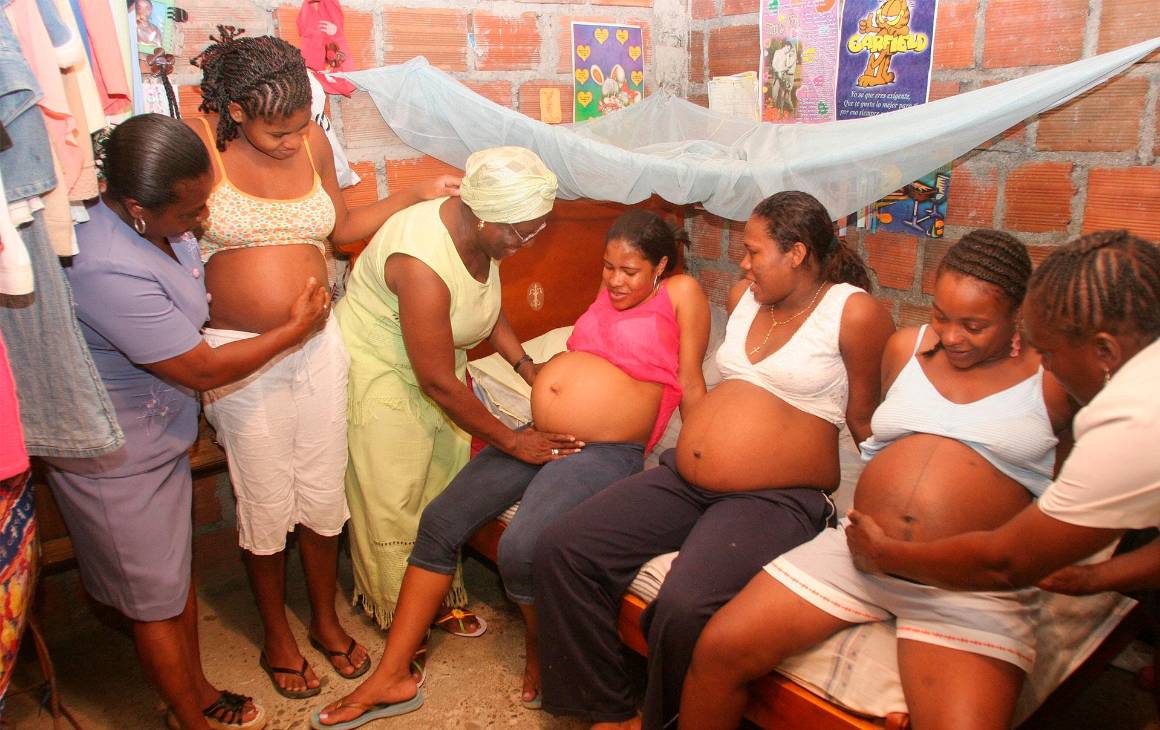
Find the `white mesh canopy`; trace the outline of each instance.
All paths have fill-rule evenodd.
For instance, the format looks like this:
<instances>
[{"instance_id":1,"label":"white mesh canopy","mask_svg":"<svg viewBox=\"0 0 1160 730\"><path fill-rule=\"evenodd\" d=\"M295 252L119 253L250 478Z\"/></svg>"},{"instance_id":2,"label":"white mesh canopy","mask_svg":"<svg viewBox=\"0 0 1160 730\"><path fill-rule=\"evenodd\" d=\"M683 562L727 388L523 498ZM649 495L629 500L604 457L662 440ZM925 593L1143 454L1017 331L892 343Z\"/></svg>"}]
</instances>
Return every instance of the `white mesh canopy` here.
<instances>
[{"instance_id":1,"label":"white mesh canopy","mask_svg":"<svg viewBox=\"0 0 1160 730\"><path fill-rule=\"evenodd\" d=\"M1135 45L978 90L873 117L809 125L778 125L726 117L662 92L614 114L574 125L548 125L487 100L419 57L400 65L342 74L371 95L386 122L407 145L461 169L472 151L500 145L517 145L533 149L559 177L559 197L636 203L656 194L675 204L702 203L709 212L735 220L745 220L759 200L780 190L797 189L816 195L836 219L852 213L951 161L1025 119L1063 103L1118 74L1160 46L1160 37Z\"/></svg>"}]
</instances>

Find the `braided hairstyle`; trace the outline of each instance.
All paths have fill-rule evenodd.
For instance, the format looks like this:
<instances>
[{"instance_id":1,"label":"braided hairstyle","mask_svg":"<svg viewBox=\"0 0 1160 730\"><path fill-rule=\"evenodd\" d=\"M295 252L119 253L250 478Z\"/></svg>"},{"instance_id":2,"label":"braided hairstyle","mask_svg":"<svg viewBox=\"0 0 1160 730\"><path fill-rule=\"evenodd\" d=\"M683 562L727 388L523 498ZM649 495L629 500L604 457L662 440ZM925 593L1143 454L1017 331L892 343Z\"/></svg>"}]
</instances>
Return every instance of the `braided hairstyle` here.
<instances>
[{"instance_id":1,"label":"braided hairstyle","mask_svg":"<svg viewBox=\"0 0 1160 730\"><path fill-rule=\"evenodd\" d=\"M1090 233L1054 250L1035 271L1030 284L1034 305L1046 321L1054 324L1059 332L1073 338L1084 338L1101 331L1116 335L1134 335L1150 342L1160 336L1160 251L1155 244L1122 230Z\"/></svg>"},{"instance_id":2,"label":"braided hairstyle","mask_svg":"<svg viewBox=\"0 0 1160 730\"><path fill-rule=\"evenodd\" d=\"M239 136L238 125L229 114L229 104L236 101L248 117L268 119L284 118L311 104L311 89L305 63L299 50L282 39L270 36L242 37L243 29L218 25L219 37L210 36L211 44L191 62L203 71L201 87L203 101L199 110L219 114L215 140L218 149L224 151L228 143Z\"/></svg>"},{"instance_id":3,"label":"braided hairstyle","mask_svg":"<svg viewBox=\"0 0 1160 730\"><path fill-rule=\"evenodd\" d=\"M948 270L989 284L1000 292L1007 301L1012 312L1020 306L1026 294L1032 270L1032 263L1025 245L1013 236L1001 231L990 229L977 229L964 236L946 252L936 271L936 278ZM943 348L942 341L938 340L934 346L922 353L926 357L930 357Z\"/></svg>"},{"instance_id":4,"label":"braided hairstyle","mask_svg":"<svg viewBox=\"0 0 1160 730\"><path fill-rule=\"evenodd\" d=\"M825 281L836 283L849 283L870 292L872 286L868 270L860 256L835 235L832 219L824 206L812 195L799 191L783 191L767 197L757 205L752 215L765 221L767 234L777 243L783 252L788 252L795 242L802 242L807 248L807 258L811 256L816 259Z\"/></svg>"},{"instance_id":5,"label":"braided hairstyle","mask_svg":"<svg viewBox=\"0 0 1160 730\"><path fill-rule=\"evenodd\" d=\"M1014 237L1004 232L990 229L978 229L967 234L949 249L937 268L936 277L946 271L952 271L990 284L999 289L1008 300L1013 310L1023 302L1032 270L1032 263L1025 245Z\"/></svg>"}]
</instances>

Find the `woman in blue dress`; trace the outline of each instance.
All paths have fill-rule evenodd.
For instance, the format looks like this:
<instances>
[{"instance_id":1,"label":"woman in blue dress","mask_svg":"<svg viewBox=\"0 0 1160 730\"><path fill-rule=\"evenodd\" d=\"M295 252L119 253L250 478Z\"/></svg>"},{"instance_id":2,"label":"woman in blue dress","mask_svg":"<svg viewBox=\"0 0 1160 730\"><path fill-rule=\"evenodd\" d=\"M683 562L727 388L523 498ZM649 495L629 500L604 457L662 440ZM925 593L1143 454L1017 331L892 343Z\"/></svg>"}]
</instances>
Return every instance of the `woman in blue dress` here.
<instances>
[{"instance_id":1,"label":"woman in blue dress","mask_svg":"<svg viewBox=\"0 0 1160 730\"><path fill-rule=\"evenodd\" d=\"M212 349L199 332L209 313L196 240L184 235L204 222L213 178L208 153L195 133L180 121L152 113L132 118L115 129L108 141L104 163L105 191L90 211L91 221L78 227L79 252L68 271L83 332L127 439L123 448L108 455L89 459L53 459L47 478L71 534L84 586L95 599L116 609L132 621L135 646L146 674L171 708L170 724L189 730L212 728L255 730L265 725L265 714L250 698L215 688L204 675L198 650L196 600L191 581L191 531L192 485L188 451L198 436L198 391L221 386L245 377L282 351L298 345L325 322L330 303L324 283L311 279L291 308L289 322L260 336Z\"/></svg>"}]
</instances>

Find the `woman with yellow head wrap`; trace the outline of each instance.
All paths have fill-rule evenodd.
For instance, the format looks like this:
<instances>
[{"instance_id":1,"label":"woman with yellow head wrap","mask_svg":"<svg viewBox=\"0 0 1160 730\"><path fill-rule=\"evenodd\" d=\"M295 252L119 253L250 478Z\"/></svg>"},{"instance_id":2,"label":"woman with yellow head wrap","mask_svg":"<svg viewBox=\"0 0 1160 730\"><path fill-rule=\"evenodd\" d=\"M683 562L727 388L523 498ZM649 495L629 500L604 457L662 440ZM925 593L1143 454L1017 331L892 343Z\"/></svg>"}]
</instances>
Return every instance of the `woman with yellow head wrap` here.
<instances>
[{"instance_id":1,"label":"woman with yellow head wrap","mask_svg":"<svg viewBox=\"0 0 1160 730\"><path fill-rule=\"evenodd\" d=\"M498 261L529 245L544 227L555 198L557 178L533 152L516 146L482 150L468 158L459 197L446 197L420 203L391 216L358 259L336 313L350 357L348 423L349 462L346 479L356 600L385 629L392 621L403 575L423 508L441 492L467 461L472 434L523 461L537 464L575 452L577 446L572 438L528 429L516 433L494 418L465 385L466 352L485 338L531 383L536 372L501 310ZM458 574L445 602L448 607L464 606L467 598ZM469 634L482 628L470 616L453 627Z\"/></svg>"}]
</instances>

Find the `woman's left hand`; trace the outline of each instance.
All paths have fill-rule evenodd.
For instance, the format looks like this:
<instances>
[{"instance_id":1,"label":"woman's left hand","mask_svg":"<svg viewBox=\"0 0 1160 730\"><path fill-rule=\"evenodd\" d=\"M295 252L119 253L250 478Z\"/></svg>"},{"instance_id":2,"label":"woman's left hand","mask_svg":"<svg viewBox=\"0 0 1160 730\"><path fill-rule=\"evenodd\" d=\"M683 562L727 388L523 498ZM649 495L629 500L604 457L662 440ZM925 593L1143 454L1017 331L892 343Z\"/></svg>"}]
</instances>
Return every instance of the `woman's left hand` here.
<instances>
[{"instance_id":1,"label":"woman's left hand","mask_svg":"<svg viewBox=\"0 0 1160 730\"><path fill-rule=\"evenodd\" d=\"M415 189L422 200L430 200L442 197L459 195L461 176L445 174L417 185Z\"/></svg>"},{"instance_id":2,"label":"woman's left hand","mask_svg":"<svg viewBox=\"0 0 1160 730\"><path fill-rule=\"evenodd\" d=\"M881 528L872 517L853 510L848 514L850 522L845 529L845 534L854 564L860 571L875 574L879 574L885 572L878 566L882 543L888 539Z\"/></svg>"}]
</instances>

